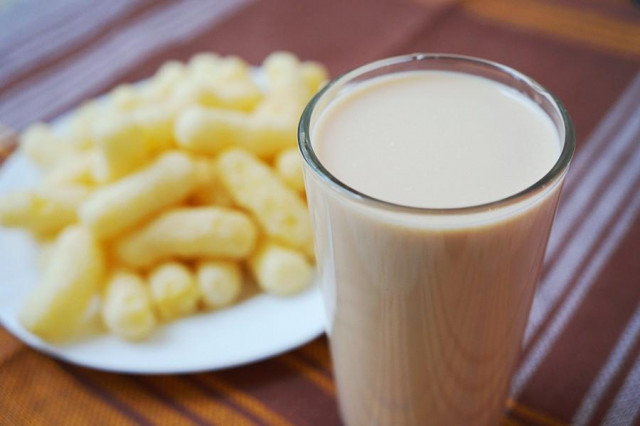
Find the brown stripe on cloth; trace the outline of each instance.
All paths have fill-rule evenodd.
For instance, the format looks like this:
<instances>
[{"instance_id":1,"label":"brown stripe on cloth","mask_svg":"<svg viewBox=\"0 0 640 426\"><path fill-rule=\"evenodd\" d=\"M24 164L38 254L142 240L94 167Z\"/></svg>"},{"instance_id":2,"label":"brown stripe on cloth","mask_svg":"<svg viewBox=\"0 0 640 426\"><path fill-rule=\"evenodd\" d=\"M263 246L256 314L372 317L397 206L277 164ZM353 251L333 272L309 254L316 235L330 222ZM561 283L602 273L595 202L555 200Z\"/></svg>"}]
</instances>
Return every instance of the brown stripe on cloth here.
<instances>
[{"instance_id":1,"label":"brown stripe on cloth","mask_svg":"<svg viewBox=\"0 0 640 426\"><path fill-rule=\"evenodd\" d=\"M640 424L640 356L638 356L633 367L630 371L622 387L613 401L601 424L608 425L633 424L637 425Z\"/></svg>"},{"instance_id":2,"label":"brown stripe on cloth","mask_svg":"<svg viewBox=\"0 0 640 426\"><path fill-rule=\"evenodd\" d=\"M340 424L335 399L315 384L304 377L297 371L278 358L243 367L195 376L200 380L207 384L207 376L212 375L255 399L260 401L271 410L278 413L286 420L298 426L327 425Z\"/></svg>"},{"instance_id":3,"label":"brown stripe on cloth","mask_svg":"<svg viewBox=\"0 0 640 426\"><path fill-rule=\"evenodd\" d=\"M297 350L296 353L309 360L315 365L327 373L332 373L332 367L327 338L323 334L323 336L305 345Z\"/></svg>"},{"instance_id":4,"label":"brown stripe on cloth","mask_svg":"<svg viewBox=\"0 0 640 426\"><path fill-rule=\"evenodd\" d=\"M0 86L4 91L18 83L30 79L37 79L39 73L67 60L76 54L90 48L90 46L114 31L119 31L134 21L148 10L176 0L118 0L117 4L110 2L99 2L96 6L88 5L84 7L86 13L76 18L81 25L69 18L72 22L64 21L59 29L60 34L44 34L43 37L52 38L52 40L32 38L29 45L13 48L0 66Z\"/></svg>"},{"instance_id":5,"label":"brown stripe on cloth","mask_svg":"<svg viewBox=\"0 0 640 426\"><path fill-rule=\"evenodd\" d=\"M566 297L572 274L583 260L611 218L626 201L623 197L615 195L628 189L640 169L632 166L623 175L620 166L625 164L633 150L638 148L633 139L634 126L640 125L640 75L639 73L620 99L576 154L565 183L564 191L547 250L545 272L532 307L525 342L527 351L538 338L543 328L551 317L550 313L558 308L560 301ZM604 192L614 196L615 200L603 199ZM600 185L604 181L608 181L608 186ZM611 181L611 177L615 177L615 181Z\"/></svg>"},{"instance_id":6,"label":"brown stripe on cloth","mask_svg":"<svg viewBox=\"0 0 640 426\"><path fill-rule=\"evenodd\" d=\"M613 222L628 205L629 200L625 195L629 190L633 195L633 188L640 172L639 145L631 143L627 149L621 151L622 156L617 160L608 161L605 155L618 148L626 139L622 137L615 137L610 140L605 154L583 181L581 186L576 189L574 194L569 192L557 218L557 231L553 230L550 248L559 247L559 250L550 250L550 259L531 313L530 329L527 334L525 352L529 351L541 337L542 333L572 290L572 286L576 285L575 273L592 261L594 254L590 254L601 245L607 233L604 229ZM625 131L633 128L633 122L629 122L626 127L621 125L623 136L626 132L628 141L633 141L633 132ZM608 165L609 169L603 177L599 175L603 165ZM600 178L605 185L595 184ZM578 193L592 198L578 197ZM637 114L640 119L640 107ZM577 160L584 158L579 156Z\"/></svg>"},{"instance_id":7,"label":"brown stripe on cloth","mask_svg":"<svg viewBox=\"0 0 640 426\"><path fill-rule=\"evenodd\" d=\"M17 138L18 136L16 132L12 129L1 124L0 122L0 167L3 163L16 148L18 143Z\"/></svg>"},{"instance_id":8,"label":"brown stripe on cloth","mask_svg":"<svg viewBox=\"0 0 640 426\"><path fill-rule=\"evenodd\" d=\"M122 73L135 67L146 57L166 49L173 44L191 40L200 33L247 4L250 0L220 0L216 2L204 2L197 0L182 0L149 10L133 22L93 44L88 48L74 55L69 59L38 74L37 78L28 79L0 93L0 121L18 129L35 120L50 119L89 97L96 96L118 82Z\"/></svg>"},{"instance_id":9,"label":"brown stripe on cloth","mask_svg":"<svg viewBox=\"0 0 640 426\"><path fill-rule=\"evenodd\" d=\"M235 425L244 426L257 424L251 418L220 400L212 398L199 387L179 376L157 375L159 376L137 376L134 380L147 391L181 414L197 424Z\"/></svg>"},{"instance_id":10,"label":"brown stripe on cloth","mask_svg":"<svg viewBox=\"0 0 640 426\"><path fill-rule=\"evenodd\" d=\"M335 385L331 379L327 375L316 368L308 364L302 359L291 354L280 355L278 359L283 363L309 381L313 383L320 389L332 397L336 397L336 390Z\"/></svg>"},{"instance_id":11,"label":"brown stripe on cloth","mask_svg":"<svg viewBox=\"0 0 640 426\"><path fill-rule=\"evenodd\" d=\"M585 216L579 232L572 237L571 243L563 254L563 260L556 264L556 269L544 277L541 287L538 292L534 306L555 303L554 314L543 318L536 310L532 310L531 319L549 319L540 328L540 332L530 340L530 344L526 347L523 362L514 379L514 392L517 394L542 361L549 348L554 344L563 328L581 303L594 281L599 276L601 268L605 266L629 228L634 222L640 208L640 145L640 137L636 137L640 132L639 122L633 121L621 127L615 137L609 141L609 147L614 148L627 139L631 140L637 148L624 164L624 168L614 171L617 175L615 180L606 192L602 193L595 208L590 211L579 213L583 216L568 217L568 220L578 220ZM563 223L563 217L558 216L559 225ZM608 163L602 160L597 166ZM579 152L577 160L581 159Z\"/></svg>"},{"instance_id":12,"label":"brown stripe on cloth","mask_svg":"<svg viewBox=\"0 0 640 426\"><path fill-rule=\"evenodd\" d=\"M589 391L576 411L572 420L575 425L585 425L591 419L590 424L594 425L601 424L604 417L612 407L615 399L618 394L615 390L621 391L630 373L638 361L640 354L640 336L638 332L640 325L640 305L617 343L616 347L607 360L607 364L601 369L597 377L592 384ZM635 385L640 387L640 381Z\"/></svg>"},{"instance_id":13,"label":"brown stripe on cloth","mask_svg":"<svg viewBox=\"0 0 640 426\"><path fill-rule=\"evenodd\" d=\"M466 9L482 18L501 23L546 34L563 39L584 43L607 51L623 55L640 56L640 26L635 22L626 20L624 16L618 16L614 19L598 12L587 10L583 7L574 7L559 4L555 1L533 0L520 0L516 2L509 0L468 0L464 3ZM629 2L629 14L635 13L633 6Z\"/></svg>"},{"instance_id":14,"label":"brown stripe on cloth","mask_svg":"<svg viewBox=\"0 0 640 426\"><path fill-rule=\"evenodd\" d=\"M168 424L183 424L190 421L188 417L165 402L163 398L158 398L153 392L149 392L147 388L136 380L136 376L103 372L80 367L67 366L68 371L72 371L78 379L90 384L96 392L107 396L113 408L117 410L124 406L128 411L133 412L137 415L148 416L154 419L160 419Z\"/></svg>"},{"instance_id":15,"label":"brown stripe on cloth","mask_svg":"<svg viewBox=\"0 0 640 426\"><path fill-rule=\"evenodd\" d=\"M589 135L636 74L640 65L640 59L617 56L607 52L592 49L588 45L560 43L556 39L513 27L497 27L470 14L462 6L457 6L432 28L425 28L411 39L399 45L386 54L398 54L418 51L455 53L481 57L499 62L512 67L532 77L559 97L572 115L578 136L578 151L584 137Z\"/></svg>"},{"instance_id":16,"label":"brown stripe on cloth","mask_svg":"<svg viewBox=\"0 0 640 426\"><path fill-rule=\"evenodd\" d=\"M292 423L283 418L280 414L271 409L256 398L247 393L243 392L225 381L215 374L187 375L183 377L202 390L213 398L228 402L243 413L247 414L262 424L267 424L275 426L292 426Z\"/></svg>"},{"instance_id":17,"label":"brown stripe on cloth","mask_svg":"<svg viewBox=\"0 0 640 426\"><path fill-rule=\"evenodd\" d=\"M92 393L106 403L111 406L111 408L125 415L137 424L148 424L151 422L142 415L116 399L113 398L110 394L105 392L98 386L94 383L88 380L82 375L78 374L78 370L74 368L71 365L64 362L58 362L59 366L71 376L75 378L77 382L81 384L91 393Z\"/></svg>"},{"instance_id":18,"label":"brown stripe on cloth","mask_svg":"<svg viewBox=\"0 0 640 426\"><path fill-rule=\"evenodd\" d=\"M634 9L633 0L552 0L554 1L544 0L546 1L571 7L576 7L588 11L593 11L608 16L632 21L634 12L635 10L640 15L640 9Z\"/></svg>"},{"instance_id":19,"label":"brown stripe on cloth","mask_svg":"<svg viewBox=\"0 0 640 426\"><path fill-rule=\"evenodd\" d=\"M63 370L58 363L31 350L17 352L13 357L3 361L0 368L0 425L38 424L94 424L97 418L105 424L134 425L136 421L123 412L114 409L101 397Z\"/></svg>"},{"instance_id":20,"label":"brown stripe on cloth","mask_svg":"<svg viewBox=\"0 0 640 426\"><path fill-rule=\"evenodd\" d=\"M178 44L149 58L123 77L129 81L135 81L148 76L167 58L186 60L193 54L202 51L213 51L223 54L235 54L255 64L259 64L267 55L275 50L288 50L298 55L303 59L313 59L327 64L334 76L356 66L388 55L389 51L429 25L438 18L441 8L427 8L407 2L376 2L375 7L366 2L345 2L338 0L326 0L320 3L291 0L276 0L267 2L256 2L244 9L242 13L232 17L203 33L189 43Z\"/></svg>"},{"instance_id":21,"label":"brown stripe on cloth","mask_svg":"<svg viewBox=\"0 0 640 426\"><path fill-rule=\"evenodd\" d=\"M614 349L629 321L640 304L640 293L632 281L640 275L640 264L637 260L638 241L640 241L640 220L627 234L613 256L585 297L583 301L547 353L544 360L523 390L519 399L526 404L533 405L545 412L552 413L564 420L570 421L592 383ZM635 191L634 198L640 202L640 191ZM557 380L561 374L565 380ZM584 421L584 425L589 419L580 419ZM612 393L618 389L609 389Z\"/></svg>"},{"instance_id":22,"label":"brown stripe on cloth","mask_svg":"<svg viewBox=\"0 0 640 426\"><path fill-rule=\"evenodd\" d=\"M17 352L26 348L19 341L4 329L5 328L0 327L0 367L3 362L13 356Z\"/></svg>"},{"instance_id":23,"label":"brown stripe on cloth","mask_svg":"<svg viewBox=\"0 0 640 426\"><path fill-rule=\"evenodd\" d=\"M550 426L561 426L566 424L566 423L544 413L537 411L525 406L510 398L509 398L506 404L506 408L508 411L508 418L516 419L527 424L532 424Z\"/></svg>"}]
</instances>

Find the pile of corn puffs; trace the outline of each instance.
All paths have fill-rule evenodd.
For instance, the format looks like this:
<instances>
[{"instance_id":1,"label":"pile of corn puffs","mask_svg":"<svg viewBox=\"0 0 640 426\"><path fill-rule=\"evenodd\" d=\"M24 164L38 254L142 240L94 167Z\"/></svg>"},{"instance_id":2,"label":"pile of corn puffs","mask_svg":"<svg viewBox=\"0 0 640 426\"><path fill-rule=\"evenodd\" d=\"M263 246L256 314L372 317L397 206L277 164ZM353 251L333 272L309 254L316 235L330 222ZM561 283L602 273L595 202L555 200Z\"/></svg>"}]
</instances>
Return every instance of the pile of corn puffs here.
<instances>
[{"instance_id":1,"label":"pile of corn puffs","mask_svg":"<svg viewBox=\"0 0 640 426\"><path fill-rule=\"evenodd\" d=\"M34 124L22 133L19 148L43 173L41 184L35 189L15 192L0 198L0 224L27 230L41 243L41 279L31 292L20 313L21 324L46 340L57 341L73 338L92 315L98 314L107 331L127 340L143 340L160 324L203 310L223 308L236 302L249 274L263 291L284 297L304 290L312 280L314 259L312 235L305 199L301 160L296 149L296 128L302 109L327 78L325 67L313 62L301 62L292 54L277 52L266 58L261 67L267 85L258 86L249 66L242 59L205 53L194 56L188 63L168 62L151 78L140 84L118 86L103 98L83 104L58 125Z\"/></svg>"}]
</instances>

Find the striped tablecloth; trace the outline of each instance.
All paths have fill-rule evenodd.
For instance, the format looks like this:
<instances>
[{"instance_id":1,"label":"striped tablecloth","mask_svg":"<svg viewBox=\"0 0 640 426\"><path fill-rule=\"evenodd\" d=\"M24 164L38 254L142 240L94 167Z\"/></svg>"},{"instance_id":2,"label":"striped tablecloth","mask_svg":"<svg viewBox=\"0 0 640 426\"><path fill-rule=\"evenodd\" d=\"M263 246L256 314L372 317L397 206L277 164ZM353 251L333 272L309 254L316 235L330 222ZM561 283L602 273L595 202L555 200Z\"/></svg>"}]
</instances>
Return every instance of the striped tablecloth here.
<instances>
[{"instance_id":1,"label":"striped tablecloth","mask_svg":"<svg viewBox=\"0 0 640 426\"><path fill-rule=\"evenodd\" d=\"M229 0L8 0L0 3L0 123L19 129L32 121L49 119L118 83L148 77L165 59L185 59L202 50L237 54L257 64L272 50L290 50L304 58L326 62L333 75L377 58L417 51L462 53L499 61L527 73L559 95L573 116L578 134L578 148L551 237L543 279L532 310L522 356L505 411L504 424L640 425L640 5L629 0L507 0L367 2L363 1ZM249 366L213 373L175 376L132 376L99 372L56 361L29 349L0 328L0 424L114 424L339 425L326 339L321 338L293 352Z\"/></svg>"}]
</instances>

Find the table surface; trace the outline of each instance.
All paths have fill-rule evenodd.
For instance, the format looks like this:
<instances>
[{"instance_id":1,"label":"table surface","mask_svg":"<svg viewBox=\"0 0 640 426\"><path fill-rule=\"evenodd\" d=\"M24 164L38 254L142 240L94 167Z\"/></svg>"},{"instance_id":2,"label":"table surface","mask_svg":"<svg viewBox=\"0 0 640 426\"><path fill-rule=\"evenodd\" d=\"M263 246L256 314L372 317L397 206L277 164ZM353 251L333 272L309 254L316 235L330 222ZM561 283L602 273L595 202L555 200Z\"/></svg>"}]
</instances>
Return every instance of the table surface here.
<instances>
[{"instance_id":1,"label":"table surface","mask_svg":"<svg viewBox=\"0 0 640 426\"><path fill-rule=\"evenodd\" d=\"M273 50L289 50L304 58L325 62L334 76L359 64L384 57L411 52L448 52L483 57L507 64L533 77L562 99L574 119L578 137L578 149L568 178L549 246L543 277L532 311L520 364L516 370L503 424L640 425L640 6L631 0L573 0L365 1L225 0L85 0L13 0L0 8L0 123L19 129L36 120L48 120L121 82L132 82L151 75L167 59L187 60L194 53L207 50L240 56L256 64ZM339 425L327 341L322 337L293 352L249 366L212 373L172 376L136 376L99 372L56 361L27 348L0 327L0 424L116 424ZM0 152L7 155L13 147L4 146Z\"/></svg>"}]
</instances>

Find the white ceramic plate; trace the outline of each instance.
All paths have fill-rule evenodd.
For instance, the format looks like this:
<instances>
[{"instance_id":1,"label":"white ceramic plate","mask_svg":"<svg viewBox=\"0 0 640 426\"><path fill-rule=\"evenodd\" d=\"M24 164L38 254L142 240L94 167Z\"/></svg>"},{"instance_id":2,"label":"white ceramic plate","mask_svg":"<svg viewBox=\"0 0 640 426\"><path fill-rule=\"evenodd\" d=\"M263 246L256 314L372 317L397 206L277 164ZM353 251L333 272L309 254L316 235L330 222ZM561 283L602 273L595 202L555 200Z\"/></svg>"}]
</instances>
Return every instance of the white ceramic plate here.
<instances>
[{"instance_id":1,"label":"white ceramic plate","mask_svg":"<svg viewBox=\"0 0 640 426\"><path fill-rule=\"evenodd\" d=\"M238 304L223 310L191 316L160 327L149 340L139 343L130 343L106 334L97 335L65 345L51 345L26 330L16 318L27 294L37 281L37 246L26 232L0 228L0 322L9 331L29 346L68 362L103 370L131 373L150 374L182 373L226 368L261 360L295 348L323 333L324 323L320 292L316 284L303 293L290 298L281 298L261 293L245 299ZM18 151L0 169L0 195L16 189L34 187L39 179L39 171Z\"/></svg>"}]
</instances>

